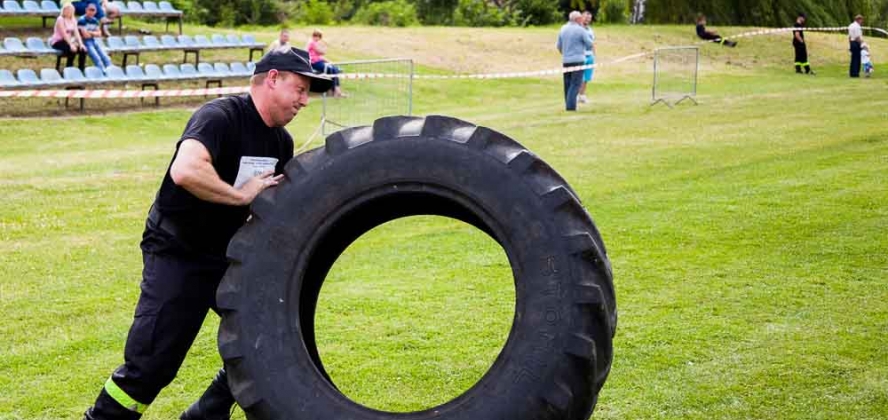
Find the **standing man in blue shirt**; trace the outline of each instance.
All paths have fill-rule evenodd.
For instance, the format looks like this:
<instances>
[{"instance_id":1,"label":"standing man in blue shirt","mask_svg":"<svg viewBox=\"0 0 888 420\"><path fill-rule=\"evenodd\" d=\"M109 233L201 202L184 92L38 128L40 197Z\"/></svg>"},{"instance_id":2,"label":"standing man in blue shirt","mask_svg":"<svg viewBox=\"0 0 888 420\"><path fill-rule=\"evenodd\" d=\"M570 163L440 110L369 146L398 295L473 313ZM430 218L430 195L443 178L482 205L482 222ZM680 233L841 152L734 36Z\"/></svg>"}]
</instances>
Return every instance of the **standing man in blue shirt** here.
<instances>
[{"instance_id":1,"label":"standing man in blue shirt","mask_svg":"<svg viewBox=\"0 0 888 420\"><path fill-rule=\"evenodd\" d=\"M562 57L563 68L584 66L586 50L593 48L591 34L583 26L583 17L579 11L572 11L569 15L569 21L561 28L556 46ZM583 79L583 70L564 72L563 76L566 111L576 111L577 98Z\"/></svg>"}]
</instances>

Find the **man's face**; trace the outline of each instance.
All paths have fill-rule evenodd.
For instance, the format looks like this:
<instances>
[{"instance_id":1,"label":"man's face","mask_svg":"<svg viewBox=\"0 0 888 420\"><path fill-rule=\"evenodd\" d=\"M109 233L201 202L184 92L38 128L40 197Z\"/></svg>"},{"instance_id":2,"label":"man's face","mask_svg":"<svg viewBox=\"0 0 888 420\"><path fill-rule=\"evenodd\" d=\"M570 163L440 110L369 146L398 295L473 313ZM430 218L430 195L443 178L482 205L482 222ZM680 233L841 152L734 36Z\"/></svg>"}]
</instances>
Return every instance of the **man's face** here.
<instances>
[{"instance_id":1,"label":"man's face","mask_svg":"<svg viewBox=\"0 0 888 420\"><path fill-rule=\"evenodd\" d=\"M310 81L308 77L293 73L287 72L277 72L277 70L271 70L267 77L273 79L271 85L272 89L270 94L272 105L271 112L274 126L283 127L290 123L302 108L307 106L309 101L309 95Z\"/></svg>"},{"instance_id":2,"label":"man's face","mask_svg":"<svg viewBox=\"0 0 888 420\"><path fill-rule=\"evenodd\" d=\"M288 31L282 31L280 35L280 39L281 43L288 43L289 41L290 35Z\"/></svg>"},{"instance_id":3,"label":"man's face","mask_svg":"<svg viewBox=\"0 0 888 420\"><path fill-rule=\"evenodd\" d=\"M95 7L96 6L91 5L87 7L85 14L86 16L91 18L94 17L97 11Z\"/></svg>"},{"instance_id":4,"label":"man's face","mask_svg":"<svg viewBox=\"0 0 888 420\"><path fill-rule=\"evenodd\" d=\"M589 23L590 25L592 21L592 17L591 13L584 13L583 16L583 22L588 25Z\"/></svg>"},{"instance_id":5,"label":"man's face","mask_svg":"<svg viewBox=\"0 0 888 420\"><path fill-rule=\"evenodd\" d=\"M799 17L799 19L798 20L800 24L805 24L806 22L806 18L804 17Z\"/></svg>"},{"instance_id":6,"label":"man's face","mask_svg":"<svg viewBox=\"0 0 888 420\"><path fill-rule=\"evenodd\" d=\"M864 18L862 17L859 18L857 18L856 21L858 24L863 24L864 20Z\"/></svg>"}]
</instances>

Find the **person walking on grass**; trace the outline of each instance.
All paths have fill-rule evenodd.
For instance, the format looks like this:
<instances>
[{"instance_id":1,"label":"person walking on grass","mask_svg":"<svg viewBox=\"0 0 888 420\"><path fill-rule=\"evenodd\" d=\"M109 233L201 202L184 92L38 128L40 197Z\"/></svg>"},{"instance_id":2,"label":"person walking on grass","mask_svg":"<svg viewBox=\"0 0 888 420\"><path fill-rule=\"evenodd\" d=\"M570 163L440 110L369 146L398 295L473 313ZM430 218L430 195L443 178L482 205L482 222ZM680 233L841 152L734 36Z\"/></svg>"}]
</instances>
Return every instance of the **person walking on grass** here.
<instances>
[{"instance_id":1,"label":"person walking on grass","mask_svg":"<svg viewBox=\"0 0 888 420\"><path fill-rule=\"evenodd\" d=\"M263 191L276 186L283 178L284 166L294 155L293 140L284 127L309 103L309 92L324 92L331 88L332 80L312 72L307 51L293 49L289 51L274 51L264 56L257 64L250 82L249 94L221 98L209 102L196 111L186 125L147 218L141 244L144 265L140 296L124 350L124 363L108 378L94 404L85 412L85 420L138 420L159 394L175 377L209 310L216 309L216 290L227 268L226 249L234 233L248 220L250 203ZM183 420L228 420L235 401L228 386L226 369L222 368L204 394L179 417Z\"/></svg>"},{"instance_id":2,"label":"person walking on grass","mask_svg":"<svg viewBox=\"0 0 888 420\"><path fill-rule=\"evenodd\" d=\"M793 32L793 40L792 44L795 51L795 73L802 74L803 67L805 73L813 75L816 73L811 70L810 64L808 60L808 56L803 29L806 23L806 15L800 12L793 27L797 28Z\"/></svg>"},{"instance_id":3,"label":"person walking on grass","mask_svg":"<svg viewBox=\"0 0 888 420\"><path fill-rule=\"evenodd\" d=\"M851 60L849 74L851 78L859 78L861 69L861 46L863 42L862 24L865 18L861 15L857 15L854 21L848 26L848 34L850 45Z\"/></svg>"},{"instance_id":4,"label":"person walking on grass","mask_svg":"<svg viewBox=\"0 0 888 420\"><path fill-rule=\"evenodd\" d=\"M578 11L572 11L569 15L569 21L561 28L556 45L557 50L562 54L562 63L564 68L577 67L582 66L585 62L586 49L592 49L592 39L589 32L583 28L583 15ZM576 111L578 95L583 78L582 69L563 73L564 94L566 111Z\"/></svg>"},{"instance_id":5,"label":"person walking on grass","mask_svg":"<svg viewBox=\"0 0 888 420\"><path fill-rule=\"evenodd\" d=\"M591 26L593 18L592 13L586 10L583 14L584 27L590 35L592 40L592 44L591 48L586 50L585 55L585 65L593 65L595 62L596 51L595 42L595 35ZM594 74L594 68L588 68L583 71L583 80L579 91L578 102L581 103L588 103L588 99L586 95L587 85L592 81Z\"/></svg>"}]
</instances>

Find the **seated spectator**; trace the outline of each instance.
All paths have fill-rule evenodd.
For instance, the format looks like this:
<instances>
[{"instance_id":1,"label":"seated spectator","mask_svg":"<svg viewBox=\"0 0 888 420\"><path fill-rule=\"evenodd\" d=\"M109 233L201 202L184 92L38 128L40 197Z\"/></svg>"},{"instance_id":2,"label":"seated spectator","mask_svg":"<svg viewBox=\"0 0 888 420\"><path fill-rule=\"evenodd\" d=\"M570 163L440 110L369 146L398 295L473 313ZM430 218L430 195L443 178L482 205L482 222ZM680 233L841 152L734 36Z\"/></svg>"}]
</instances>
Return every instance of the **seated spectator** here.
<instances>
[{"instance_id":1,"label":"seated spectator","mask_svg":"<svg viewBox=\"0 0 888 420\"><path fill-rule=\"evenodd\" d=\"M290 34L288 28L283 28L280 32L279 38L271 43L268 48L269 52L281 50L284 51L289 51L292 47L289 42Z\"/></svg>"},{"instance_id":2,"label":"seated spectator","mask_svg":"<svg viewBox=\"0 0 888 420\"><path fill-rule=\"evenodd\" d=\"M61 5L72 4L75 8L75 16L82 16L86 14L86 10L90 4L96 7L96 17L102 24L102 31L105 36L110 36L110 32L107 27L107 24L121 15L119 7L115 4L107 0L61 0Z\"/></svg>"},{"instance_id":3,"label":"seated spectator","mask_svg":"<svg viewBox=\"0 0 888 420\"><path fill-rule=\"evenodd\" d=\"M697 17L696 31L697 35L702 39L710 41L724 45L730 47L737 47L737 42L725 39L721 37L718 33L711 31L706 30L706 15L701 15Z\"/></svg>"},{"instance_id":4,"label":"seated spectator","mask_svg":"<svg viewBox=\"0 0 888 420\"><path fill-rule=\"evenodd\" d=\"M321 31L317 29L312 33L312 38L308 43L306 49L309 54L312 68L318 73L329 74L338 74L342 71L324 58L327 51L327 44L322 40L323 36ZM340 81L338 77L333 77L334 87L334 97L342 97L346 96L342 91L340 85Z\"/></svg>"},{"instance_id":5,"label":"seated spectator","mask_svg":"<svg viewBox=\"0 0 888 420\"><path fill-rule=\"evenodd\" d=\"M72 67L75 55L78 56L78 66L83 72L85 65L86 49L78 29L78 23L74 16L75 12L74 5L67 4L61 8L60 15L55 22L53 34L50 40L51 47L61 52L66 59L66 67Z\"/></svg>"},{"instance_id":6,"label":"seated spectator","mask_svg":"<svg viewBox=\"0 0 888 420\"><path fill-rule=\"evenodd\" d=\"M86 51L89 55L95 66L105 72L106 68L112 65L111 59L103 50L100 44L96 43L94 39L102 37L102 33L100 29L100 22L96 16L97 8L93 3L87 6L85 15L79 19L78 24Z\"/></svg>"}]
</instances>

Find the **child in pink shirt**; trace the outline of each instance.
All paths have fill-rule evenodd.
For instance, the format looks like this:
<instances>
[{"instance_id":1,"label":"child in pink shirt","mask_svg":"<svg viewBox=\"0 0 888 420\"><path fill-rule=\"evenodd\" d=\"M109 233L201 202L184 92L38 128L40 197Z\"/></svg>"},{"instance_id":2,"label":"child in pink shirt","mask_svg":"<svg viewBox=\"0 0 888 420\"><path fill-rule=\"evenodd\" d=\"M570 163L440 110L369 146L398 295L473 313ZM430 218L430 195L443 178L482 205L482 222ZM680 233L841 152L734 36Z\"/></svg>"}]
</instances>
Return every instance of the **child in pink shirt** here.
<instances>
[{"instance_id":1,"label":"child in pink shirt","mask_svg":"<svg viewBox=\"0 0 888 420\"><path fill-rule=\"evenodd\" d=\"M312 68L318 73L327 74L340 74L340 69L332 64L324 58L327 48L322 39L323 35L321 31L317 29L313 31L312 38L308 43L306 47L310 60ZM333 77L334 87L334 97L342 97L346 96L342 91L340 85L339 77Z\"/></svg>"}]
</instances>

